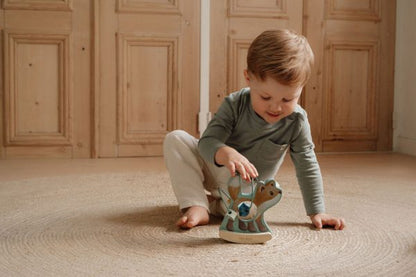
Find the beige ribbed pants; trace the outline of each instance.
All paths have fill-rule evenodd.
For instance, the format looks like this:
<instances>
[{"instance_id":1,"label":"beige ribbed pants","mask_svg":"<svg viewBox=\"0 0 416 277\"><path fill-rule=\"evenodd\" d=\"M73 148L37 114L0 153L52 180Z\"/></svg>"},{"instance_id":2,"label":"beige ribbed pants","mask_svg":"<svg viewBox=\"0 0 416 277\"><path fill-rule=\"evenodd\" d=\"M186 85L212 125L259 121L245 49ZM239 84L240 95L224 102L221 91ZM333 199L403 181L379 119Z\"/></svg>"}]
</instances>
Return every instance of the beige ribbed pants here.
<instances>
[{"instance_id":1,"label":"beige ribbed pants","mask_svg":"<svg viewBox=\"0 0 416 277\"><path fill-rule=\"evenodd\" d=\"M192 206L201 206L207 209L211 214L218 215L224 215L226 209L220 198L218 190L219 185L224 191L228 191L227 186L231 176L229 170L225 167L219 167L212 163L206 163L200 155L198 149L198 140L186 132L181 130L176 130L169 133L165 138L163 147L164 149L164 159L171 178L172 187L177 199L180 210ZM212 195L216 200L208 202L207 193Z\"/></svg>"}]
</instances>

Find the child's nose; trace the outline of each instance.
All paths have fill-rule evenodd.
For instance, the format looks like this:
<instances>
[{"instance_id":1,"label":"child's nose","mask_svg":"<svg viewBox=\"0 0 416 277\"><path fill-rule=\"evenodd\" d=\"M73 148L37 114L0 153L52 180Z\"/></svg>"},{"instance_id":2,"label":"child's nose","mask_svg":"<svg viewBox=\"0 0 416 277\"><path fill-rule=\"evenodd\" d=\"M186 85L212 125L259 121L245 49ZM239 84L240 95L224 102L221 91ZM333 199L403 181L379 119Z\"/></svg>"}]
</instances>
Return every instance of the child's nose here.
<instances>
[{"instance_id":1,"label":"child's nose","mask_svg":"<svg viewBox=\"0 0 416 277\"><path fill-rule=\"evenodd\" d=\"M272 108L270 109L274 112L280 112L282 111L282 107L280 103L280 102L278 103L272 103L270 108Z\"/></svg>"}]
</instances>

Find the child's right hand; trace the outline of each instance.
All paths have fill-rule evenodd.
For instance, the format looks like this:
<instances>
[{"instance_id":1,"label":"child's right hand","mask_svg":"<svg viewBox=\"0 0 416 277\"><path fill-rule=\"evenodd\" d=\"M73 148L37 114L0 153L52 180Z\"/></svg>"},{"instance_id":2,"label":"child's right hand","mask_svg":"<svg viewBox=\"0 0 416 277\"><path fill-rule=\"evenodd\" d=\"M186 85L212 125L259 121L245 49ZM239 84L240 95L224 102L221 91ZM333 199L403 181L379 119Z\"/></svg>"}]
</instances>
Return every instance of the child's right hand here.
<instances>
[{"instance_id":1,"label":"child's right hand","mask_svg":"<svg viewBox=\"0 0 416 277\"><path fill-rule=\"evenodd\" d=\"M253 164L249 162L249 160L233 148L228 146L225 146L218 149L215 155L215 160L217 164L222 165L227 167L233 177L236 175L236 171L238 171L243 179L247 181L251 181L249 179L258 177L258 173L257 170Z\"/></svg>"}]
</instances>

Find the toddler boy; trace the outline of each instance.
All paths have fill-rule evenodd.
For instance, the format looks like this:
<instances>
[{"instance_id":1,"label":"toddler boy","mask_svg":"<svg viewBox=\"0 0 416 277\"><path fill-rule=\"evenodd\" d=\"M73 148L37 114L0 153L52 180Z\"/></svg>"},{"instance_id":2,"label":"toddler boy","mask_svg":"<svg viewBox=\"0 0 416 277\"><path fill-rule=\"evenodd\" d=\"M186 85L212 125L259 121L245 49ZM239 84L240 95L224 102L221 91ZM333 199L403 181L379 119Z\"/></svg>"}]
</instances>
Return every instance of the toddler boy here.
<instances>
[{"instance_id":1,"label":"toddler boy","mask_svg":"<svg viewBox=\"0 0 416 277\"><path fill-rule=\"evenodd\" d=\"M325 210L322 179L319 166L314 151L314 146L306 113L297 103L303 88L310 76L314 57L306 38L288 30L270 30L262 33L251 43L247 57L247 69L243 72L248 86L227 96L199 140L183 131L177 130L169 133L164 140L164 153L166 165L170 174L173 189L179 203L179 207L184 213L176 223L180 228L188 228L209 223L209 214L222 215L227 211L220 200L217 187L222 187L225 191L231 176L235 176L237 171L246 182L256 177L262 180L274 178L288 150L296 169L296 174L302 193L306 211L315 227L319 229L324 225L332 226L337 230L342 230L345 225L344 219L325 214Z\"/></svg>"}]
</instances>

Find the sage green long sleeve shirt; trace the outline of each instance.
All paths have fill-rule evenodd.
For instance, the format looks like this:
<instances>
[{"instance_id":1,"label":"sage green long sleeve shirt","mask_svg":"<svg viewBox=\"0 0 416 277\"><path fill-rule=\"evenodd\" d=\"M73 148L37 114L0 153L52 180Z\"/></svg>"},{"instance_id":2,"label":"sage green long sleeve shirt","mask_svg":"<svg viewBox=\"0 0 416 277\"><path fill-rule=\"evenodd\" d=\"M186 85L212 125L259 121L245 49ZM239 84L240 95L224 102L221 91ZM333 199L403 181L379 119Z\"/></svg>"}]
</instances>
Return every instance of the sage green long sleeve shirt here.
<instances>
[{"instance_id":1,"label":"sage green long sleeve shirt","mask_svg":"<svg viewBox=\"0 0 416 277\"><path fill-rule=\"evenodd\" d=\"M309 123L304 109L297 105L292 114L273 124L269 124L256 114L252 107L249 88L245 88L240 91L233 93L226 97L214 117L208 125L199 142L199 152L206 162L215 163L215 154L221 146L230 146L246 157L257 169L260 179L274 178L286 154L289 148L291 158L295 166L297 179L302 192L305 208L308 215L325 212L322 177L314 150Z\"/></svg>"}]
</instances>

